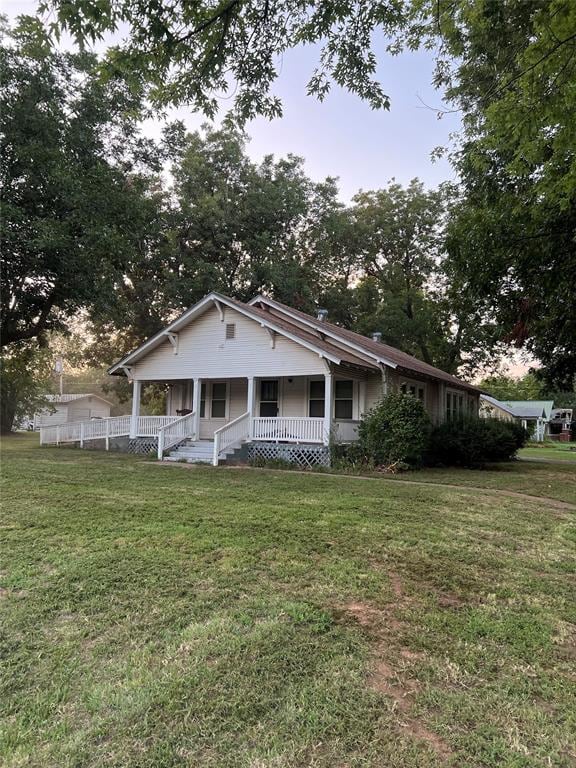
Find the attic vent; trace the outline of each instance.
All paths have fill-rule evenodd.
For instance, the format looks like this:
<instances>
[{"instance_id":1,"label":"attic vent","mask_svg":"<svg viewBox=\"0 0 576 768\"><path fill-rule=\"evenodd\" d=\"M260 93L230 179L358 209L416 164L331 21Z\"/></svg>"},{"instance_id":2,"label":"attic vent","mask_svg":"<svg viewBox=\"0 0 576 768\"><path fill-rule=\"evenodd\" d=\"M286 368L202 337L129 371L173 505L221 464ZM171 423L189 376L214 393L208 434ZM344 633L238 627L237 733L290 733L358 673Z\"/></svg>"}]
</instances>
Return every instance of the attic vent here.
<instances>
[{"instance_id":1,"label":"attic vent","mask_svg":"<svg viewBox=\"0 0 576 768\"><path fill-rule=\"evenodd\" d=\"M317 319L322 322L326 321L328 314L328 310L326 309L321 308L317 310Z\"/></svg>"},{"instance_id":2,"label":"attic vent","mask_svg":"<svg viewBox=\"0 0 576 768\"><path fill-rule=\"evenodd\" d=\"M373 341L377 342L381 342L382 340L382 333L377 331L376 331L372 333L371 337Z\"/></svg>"},{"instance_id":3,"label":"attic vent","mask_svg":"<svg viewBox=\"0 0 576 768\"><path fill-rule=\"evenodd\" d=\"M230 339L234 339L235 337L235 329L236 327L234 323L227 323L226 326L225 337L227 340Z\"/></svg>"}]
</instances>

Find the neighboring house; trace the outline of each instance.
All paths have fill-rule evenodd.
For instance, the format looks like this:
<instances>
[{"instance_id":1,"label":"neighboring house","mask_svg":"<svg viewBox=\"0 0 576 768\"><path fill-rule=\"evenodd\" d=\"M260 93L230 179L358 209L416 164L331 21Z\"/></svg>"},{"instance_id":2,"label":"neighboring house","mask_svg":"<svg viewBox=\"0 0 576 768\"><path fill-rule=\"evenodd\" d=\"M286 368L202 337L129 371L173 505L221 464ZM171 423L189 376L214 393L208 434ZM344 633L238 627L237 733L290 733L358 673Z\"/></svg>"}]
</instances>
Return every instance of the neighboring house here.
<instances>
[{"instance_id":1,"label":"neighboring house","mask_svg":"<svg viewBox=\"0 0 576 768\"><path fill-rule=\"evenodd\" d=\"M381 342L377 334L368 338L328 322L322 311L316 318L261 295L246 304L212 292L164 329L110 368L110 375L127 376L133 383L133 413L104 436L97 427L83 434L83 440L130 434L130 451L157 449L160 457L170 450L182 458L219 460L245 444L250 456L281 457L305 463L327 463L329 440L355 441L360 418L388 391L405 391L420 399L435 423L462 413L477 413L480 393L476 387ZM167 407L165 417L140 417L141 389L149 382L167 386Z\"/></svg>"},{"instance_id":2,"label":"neighboring house","mask_svg":"<svg viewBox=\"0 0 576 768\"><path fill-rule=\"evenodd\" d=\"M500 401L487 395L480 395L480 415L487 417L496 417L504 420L517 421L530 430L532 439L540 442L544 440L547 433L547 426L552 415L553 401Z\"/></svg>"},{"instance_id":3,"label":"neighboring house","mask_svg":"<svg viewBox=\"0 0 576 768\"><path fill-rule=\"evenodd\" d=\"M34 414L32 421L34 430L44 427L97 418L109 418L112 403L98 395L90 393L91 394L76 394L46 395L45 399L51 403L52 408Z\"/></svg>"},{"instance_id":4,"label":"neighboring house","mask_svg":"<svg viewBox=\"0 0 576 768\"><path fill-rule=\"evenodd\" d=\"M551 416L548 427L549 427L549 433L551 438L559 440L563 442L570 442L572 438L573 408L559 408L553 410Z\"/></svg>"}]
</instances>

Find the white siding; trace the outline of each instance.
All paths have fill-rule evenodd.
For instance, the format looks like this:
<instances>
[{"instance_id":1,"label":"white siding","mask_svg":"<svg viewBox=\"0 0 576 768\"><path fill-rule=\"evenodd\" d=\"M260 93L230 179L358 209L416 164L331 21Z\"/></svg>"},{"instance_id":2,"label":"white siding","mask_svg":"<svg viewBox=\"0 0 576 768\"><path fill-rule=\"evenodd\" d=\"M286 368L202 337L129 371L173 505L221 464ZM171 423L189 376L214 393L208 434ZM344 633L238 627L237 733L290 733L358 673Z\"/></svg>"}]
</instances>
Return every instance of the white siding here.
<instances>
[{"instance_id":1,"label":"white siding","mask_svg":"<svg viewBox=\"0 0 576 768\"><path fill-rule=\"evenodd\" d=\"M273 376L324 373L326 364L317 354L280 335L276 335L275 348L271 347L270 335L259 323L246 317L234 310L226 308L223 323L216 308L212 308L179 333L177 355L168 340L152 351L141 360L132 365L132 374L135 379L149 380L191 379L195 377L217 379L224 374L228 377ZM225 340L226 323L235 323L235 338Z\"/></svg>"},{"instance_id":2,"label":"white siding","mask_svg":"<svg viewBox=\"0 0 576 768\"><path fill-rule=\"evenodd\" d=\"M286 377L280 383L280 416L293 417L300 417L308 415L308 377ZM258 399L260 393L258 387L257 392Z\"/></svg>"},{"instance_id":3,"label":"white siding","mask_svg":"<svg viewBox=\"0 0 576 768\"><path fill-rule=\"evenodd\" d=\"M373 374L368 376L366 384L366 411L370 410L383 396L383 383L381 373Z\"/></svg>"},{"instance_id":4,"label":"white siding","mask_svg":"<svg viewBox=\"0 0 576 768\"><path fill-rule=\"evenodd\" d=\"M68 420L68 405L57 405L53 414L48 411L43 411L35 415L35 428L38 428L42 426L51 426L66 423Z\"/></svg>"},{"instance_id":5,"label":"white siding","mask_svg":"<svg viewBox=\"0 0 576 768\"><path fill-rule=\"evenodd\" d=\"M68 421L76 421L98 417L99 418L106 418L110 416L110 405L95 397L91 397L72 402L68 407Z\"/></svg>"}]
</instances>

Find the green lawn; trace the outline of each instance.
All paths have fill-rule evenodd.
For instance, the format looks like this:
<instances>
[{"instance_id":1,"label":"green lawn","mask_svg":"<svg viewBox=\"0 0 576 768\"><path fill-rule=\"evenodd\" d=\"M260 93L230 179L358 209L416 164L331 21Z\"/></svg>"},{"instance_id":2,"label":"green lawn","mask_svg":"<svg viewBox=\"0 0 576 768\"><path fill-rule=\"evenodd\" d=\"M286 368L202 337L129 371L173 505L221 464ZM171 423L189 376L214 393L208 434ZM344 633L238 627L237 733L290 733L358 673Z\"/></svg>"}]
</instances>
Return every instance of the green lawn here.
<instances>
[{"instance_id":1,"label":"green lawn","mask_svg":"<svg viewBox=\"0 0 576 768\"><path fill-rule=\"evenodd\" d=\"M496 490L500 489L537 496L547 497L570 503L576 504L576 465L546 462L538 463L518 461L500 465L494 465L484 470L472 470L449 468L434 468L395 475L394 480L469 486Z\"/></svg>"},{"instance_id":2,"label":"green lawn","mask_svg":"<svg viewBox=\"0 0 576 768\"><path fill-rule=\"evenodd\" d=\"M555 443L551 441L539 444L535 443L529 445L523 449L521 449L519 453L522 458L533 458L556 459L563 461L574 461L576 464L576 443Z\"/></svg>"},{"instance_id":3,"label":"green lawn","mask_svg":"<svg viewBox=\"0 0 576 768\"><path fill-rule=\"evenodd\" d=\"M575 637L575 512L568 508L476 491L382 480L250 470L156 465L128 456L64 449L39 449L27 437L4 440L0 612L2 670L0 752L1 766L156 768L288 768L566 767L574 765L576 724ZM526 463L522 470L526 489L533 475L540 494L539 465ZM477 487L490 473L469 473Z\"/></svg>"}]
</instances>

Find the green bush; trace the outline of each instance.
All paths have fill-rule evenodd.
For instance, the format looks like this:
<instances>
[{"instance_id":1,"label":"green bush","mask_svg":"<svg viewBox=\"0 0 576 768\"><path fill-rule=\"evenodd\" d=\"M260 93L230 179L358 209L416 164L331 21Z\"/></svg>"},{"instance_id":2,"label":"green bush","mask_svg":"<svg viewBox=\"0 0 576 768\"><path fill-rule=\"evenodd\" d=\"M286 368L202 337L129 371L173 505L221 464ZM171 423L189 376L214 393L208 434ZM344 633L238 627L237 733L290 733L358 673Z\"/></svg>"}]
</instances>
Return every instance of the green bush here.
<instances>
[{"instance_id":1,"label":"green bush","mask_svg":"<svg viewBox=\"0 0 576 768\"><path fill-rule=\"evenodd\" d=\"M432 429L425 463L436 465L476 467L489 463L507 461L514 458L517 452L526 442L529 436L527 432L519 423L490 418L466 417L440 424Z\"/></svg>"},{"instance_id":2,"label":"green bush","mask_svg":"<svg viewBox=\"0 0 576 768\"><path fill-rule=\"evenodd\" d=\"M390 393L368 412L359 426L359 450L368 462L381 466L401 465L416 466L421 464L427 445L431 426L429 417L421 401L413 396L399 393Z\"/></svg>"}]
</instances>

